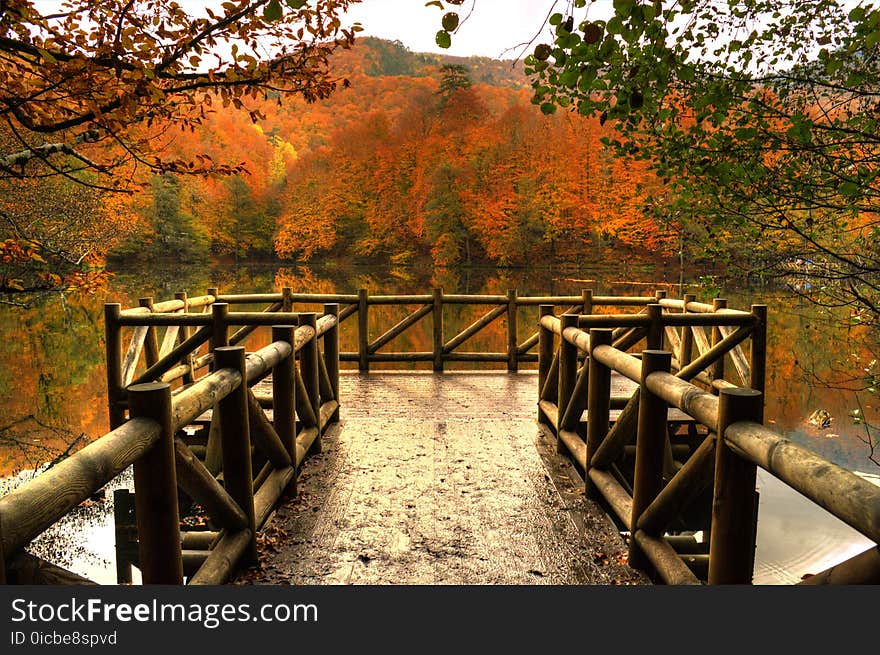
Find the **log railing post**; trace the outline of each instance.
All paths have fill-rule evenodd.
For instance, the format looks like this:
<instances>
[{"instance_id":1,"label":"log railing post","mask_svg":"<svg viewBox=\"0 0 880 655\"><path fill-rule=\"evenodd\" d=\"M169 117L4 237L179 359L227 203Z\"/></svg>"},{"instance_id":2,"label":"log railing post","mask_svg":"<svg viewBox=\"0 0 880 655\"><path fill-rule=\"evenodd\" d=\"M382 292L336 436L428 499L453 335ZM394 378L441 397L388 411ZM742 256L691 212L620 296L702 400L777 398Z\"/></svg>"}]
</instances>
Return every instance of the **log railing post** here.
<instances>
[{"instance_id":1,"label":"log railing post","mask_svg":"<svg viewBox=\"0 0 880 655\"><path fill-rule=\"evenodd\" d=\"M122 372L122 357L121 328L118 322L121 311L121 305L117 303L106 303L104 307L106 362L106 375L107 383L109 424L111 431L125 422L125 410L121 405L124 395Z\"/></svg>"},{"instance_id":2,"label":"log railing post","mask_svg":"<svg viewBox=\"0 0 880 655\"><path fill-rule=\"evenodd\" d=\"M629 549L629 564L637 568L645 568L649 562L636 543L634 533L640 516L662 490L664 469L664 456L667 438L667 404L663 399L651 392L646 383L648 376L657 371L669 372L671 364L671 353L665 351L645 350L642 354L642 364L634 478L632 512L630 525L634 527Z\"/></svg>"},{"instance_id":3,"label":"log railing post","mask_svg":"<svg viewBox=\"0 0 880 655\"><path fill-rule=\"evenodd\" d=\"M594 358L591 352L600 345L611 345L613 330L594 328L590 330L590 360L587 411L586 466L584 473L586 494L591 497L595 494L589 476L592 458L601 443L607 435L609 430L609 422L611 387L611 369Z\"/></svg>"},{"instance_id":4,"label":"log railing post","mask_svg":"<svg viewBox=\"0 0 880 655\"><path fill-rule=\"evenodd\" d=\"M155 444L134 463L134 478L139 547L139 566L144 584L182 584L183 577L178 500L173 439L172 402L170 385L166 383L149 383L130 386L128 393L131 416L148 418L157 422L161 427L160 437Z\"/></svg>"},{"instance_id":5,"label":"log railing post","mask_svg":"<svg viewBox=\"0 0 880 655\"><path fill-rule=\"evenodd\" d=\"M562 453L568 452L564 443L558 436L564 413L569 403L576 382L578 359L578 348L561 336L559 352L557 400L557 452ZM561 334L569 327L577 327L578 315L574 314L562 314L561 319Z\"/></svg>"},{"instance_id":6,"label":"log railing post","mask_svg":"<svg viewBox=\"0 0 880 655\"><path fill-rule=\"evenodd\" d=\"M289 313L293 311L293 293L291 287L282 287L282 311L285 313Z\"/></svg>"},{"instance_id":7,"label":"log railing post","mask_svg":"<svg viewBox=\"0 0 880 655\"><path fill-rule=\"evenodd\" d=\"M679 354L679 363L681 369L687 366L692 360L693 342L694 338L691 326L683 325L681 329L681 350ZM687 305L696 300L695 294L685 294L683 298L684 305L681 313L688 313Z\"/></svg>"},{"instance_id":8,"label":"log railing post","mask_svg":"<svg viewBox=\"0 0 880 655\"><path fill-rule=\"evenodd\" d=\"M228 346L228 328L227 319L229 311L229 304L216 302L211 305L212 315L212 334L209 345L211 352ZM205 465L212 474L217 475L221 469L223 460L222 448L223 440L221 435L222 429L222 423L212 418L208 436L205 459ZM219 370L215 356L211 367L212 371ZM218 289L210 289L208 295L216 295Z\"/></svg>"},{"instance_id":9,"label":"log railing post","mask_svg":"<svg viewBox=\"0 0 880 655\"><path fill-rule=\"evenodd\" d=\"M246 515L251 533L249 544L242 556L245 565L257 563L256 531L253 492L253 483L250 430L249 425L245 350L243 346L221 347L215 350L216 370L230 368L241 373L241 383L217 404L216 411L219 419L222 444L222 453L224 484L225 489Z\"/></svg>"},{"instance_id":10,"label":"log railing post","mask_svg":"<svg viewBox=\"0 0 880 655\"><path fill-rule=\"evenodd\" d=\"M228 336L228 323L229 305L226 303L214 303L212 306L212 334L210 342L210 347L212 351L218 348L226 347L229 345Z\"/></svg>"},{"instance_id":11,"label":"log railing post","mask_svg":"<svg viewBox=\"0 0 880 655\"><path fill-rule=\"evenodd\" d=\"M369 323L368 319L369 297L368 290L359 288L358 293L358 364L359 371L367 372L369 369L369 353L368 349L369 339Z\"/></svg>"},{"instance_id":12,"label":"log railing post","mask_svg":"<svg viewBox=\"0 0 880 655\"><path fill-rule=\"evenodd\" d=\"M153 366L159 359L159 347L156 327L150 326L147 330L144 342L144 354L147 367ZM139 306L146 308L152 313L153 311L153 297L144 297L139 299Z\"/></svg>"},{"instance_id":13,"label":"log railing post","mask_svg":"<svg viewBox=\"0 0 880 655\"><path fill-rule=\"evenodd\" d=\"M712 378L719 380L724 378L725 372L725 356L722 356L713 364L709 368L709 373ZM713 326L711 330L711 346L715 346L724 338L718 326ZM727 307L727 299L717 298L713 300L713 310L716 312ZM718 390L713 387L713 391L717 396Z\"/></svg>"},{"instance_id":14,"label":"log railing post","mask_svg":"<svg viewBox=\"0 0 880 655\"><path fill-rule=\"evenodd\" d=\"M324 347L323 351L324 363L329 379L334 398L337 403L336 409L328 420L328 424L338 422L340 409L339 384L339 325L338 321L339 311L339 305L335 303L324 304L324 314L333 316L337 318L336 324L324 333L323 340Z\"/></svg>"},{"instance_id":15,"label":"log railing post","mask_svg":"<svg viewBox=\"0 0 880 655\"><path fill-rule=\"evenodd\" d=\"M754 565L756 526L756 464L738 456L725 442L723 435L731 424L742 421L761 421L763 395L758 391L747 388L730 388L720 390L718 418L714 484L708 584L749 584L752 579Z\"/></svg>"},{"instance_id":16,"label":"log railing post","mask_svg":"<svg viewBox=\"0 0 880 655\"><path fill-rule=\"evenodd\" d=\"M433 311L432 315L433 323L433 372L442 372L444 368L443 353L444 340L443 319L443 293L442 288L433 288Z\"/></svg>"},{"instance_id":17,"label":"log railing post","mask_svg":"<svg viewBox=\"0 0 880 655\"><path fill-rule=\"evenodd\" d=\"M581 293L582 299L582 314L587 315L591 315L593 312L593 289L582 289Z\"/></svg>"},{"instance_id":18,"label":"log railing post","mask_svg":"<svg viewBox=\"0 0 880 655\"><path fill-rule=\"evenodd\" d=\"M113 512L115 544L115 564L118 584L130 584L132 580L132 568L131 545L133 541L131 533L132 524L135 519L134 496L127 488L120 488L113 491Z\"/></svg>"},{"instance_id":19,"label":"log railing post","mask_svg":"<svg viewBox=\"0 0 880 655\"><path fill-rule=\"evenodd\" d=\"M554 333L542 325L540 319L545 316L553 316L554 312L554 305L542 304L539 309L538 335L539 333L538 354L539 359L538 366L538 402L542 401L541 394L550 371L554 352ZM540 407L538 410L538 419L539 423L550 426L550 422L544 414Z\"/></svg>"},{"instance_id":20,"label":"log railing post","mask_svg":"<svg viewBox=\"0 0 880 655\"><path fill-rule=\"evenodd\" d=\"M272 372L273 402L273 426L292 461L296 461L295 439L296 435L295 398L295 355L291 350L291 355L279 363ZM272 326L272 342L282 341L293 345L295 328L291 326Z\"/></svg>"},{"instance_id":21,"label":"log railing post","mask_svg":"<svg viewBox=\"0 0 880 655\"><path fill-rule=\"evenodd\" d=\"M750 378L749 383L750 387L763 393L765 392L766 378L767 332L767 305L757 305L751 305L751 312L755 320L751 337L750 360Z\"/></svg>"},{"instance_id":22,"label":"log railing post","mask_svg":"<svg viewBox=\"0 0 880 655\"><path fill-rule=\"evenodd\" d=\"M194 376L193 363L194 355L190 352L182 363L190 368L183 376L183 383L187 384L194 382ZM182 313L189 313L189 306L188 295L186 291L181 291L174 294L174 298L183 302L183 308ZM192 336L192 330L191 326L181 326L178 341L181 343Z\"/></svg>"},{"instance_id":23,"label":"log railing post","mask_svg":"<svg viewBox=\"0 0 880 655\"><path fill-rule=\"evenodd\" d=\"M322 448L321 439L320 410L321 406L320 399L320 377L318 339L317 335L308 341L300 351L300 358L301 374L308 399L313 409L318 422L319 435L313 442L310 452L320 453ZM317 313L305 313L300 315L300 324L316 330L317 322Z\"/></svg>"},{"instance_id":24,"label":"log railing post","mask_svg":"<svg viewBox=\"0 0 880 655\"><path fill-rule=\"evenodd\" d=\"M646 340L647 350L662 350L664 342L664 329L662 323L662 305L655 303L647 305L647 315L651 321L649 326Z\"/></svg>"},{"instance_id":25,"label":"log railing post","mask_svg":"<svg viewBox=\"0 0 880 655\"><path fill-rule=\"evenodd\" d=\"M518 370L518 353L517 355L518 342L517 319L518 321L517 289L507 290L507 317L508 337L507 352L508 356L507 369L509 373L516 373Z\"/></svg>"}]
</instances>

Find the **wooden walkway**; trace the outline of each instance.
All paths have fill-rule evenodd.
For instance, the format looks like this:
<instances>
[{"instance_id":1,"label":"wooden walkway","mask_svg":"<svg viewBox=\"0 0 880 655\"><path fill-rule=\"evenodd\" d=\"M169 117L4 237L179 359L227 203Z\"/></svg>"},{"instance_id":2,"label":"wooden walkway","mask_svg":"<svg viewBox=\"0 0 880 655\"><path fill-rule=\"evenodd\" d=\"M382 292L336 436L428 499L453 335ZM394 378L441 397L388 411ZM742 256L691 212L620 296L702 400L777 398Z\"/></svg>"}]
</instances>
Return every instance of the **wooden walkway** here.
<instances>
[{"instance_id":1,"label":"wooden walkway","mask_svg":"<svg viewBox=\"0 0 880 655\"><path fill-rule=\"evenodd\" d=\"M603 512L577 494L567 477L538 451L549 450L538 436L535 404L537 377L529 374L483 373L375 373L341 375L341 394L346 400L341 423L324 436L324 452L307 460L298 482L298 496L280 507L260 538L262 569L243 571L239 581L269 584L633 584L645 579L624 564L626 547Z\"/></svg>"}]
</instances>

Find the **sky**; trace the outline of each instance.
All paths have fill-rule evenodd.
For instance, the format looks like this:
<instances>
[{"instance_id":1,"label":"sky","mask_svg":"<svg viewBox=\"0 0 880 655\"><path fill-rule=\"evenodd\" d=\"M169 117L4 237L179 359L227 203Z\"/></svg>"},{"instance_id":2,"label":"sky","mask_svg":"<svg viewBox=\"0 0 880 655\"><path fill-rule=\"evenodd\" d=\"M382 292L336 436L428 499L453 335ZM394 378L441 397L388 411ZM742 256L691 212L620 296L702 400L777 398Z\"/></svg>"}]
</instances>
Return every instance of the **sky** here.
<instances>
[{"instance_id":1,"label":"sky","mask_svg":"<svg viewBox=\"0 0 880 655\"><path fill-rule=\"evenodd\" d=\"M440 52L460 56L478 55L496 58L513 58L519 55L525 43L529 42L543 26L553 5L560 14L565 12L570 3L566 0L469 0L457 9L463 19L474 5L474 11L453 36L452 47L447 50L439 49L434 40L436 32L441 28L440 21L444 12L436 7L425 7L425 0L363 0L351 8L347 14L349 22L359 21L364 28L363 34L400 41L414 52ZM589 18L605 17L610 12L611 0L596 0L589 9ZM582 9L576 14L580 19L583 15Z\"/></svg>"}]
</instances>

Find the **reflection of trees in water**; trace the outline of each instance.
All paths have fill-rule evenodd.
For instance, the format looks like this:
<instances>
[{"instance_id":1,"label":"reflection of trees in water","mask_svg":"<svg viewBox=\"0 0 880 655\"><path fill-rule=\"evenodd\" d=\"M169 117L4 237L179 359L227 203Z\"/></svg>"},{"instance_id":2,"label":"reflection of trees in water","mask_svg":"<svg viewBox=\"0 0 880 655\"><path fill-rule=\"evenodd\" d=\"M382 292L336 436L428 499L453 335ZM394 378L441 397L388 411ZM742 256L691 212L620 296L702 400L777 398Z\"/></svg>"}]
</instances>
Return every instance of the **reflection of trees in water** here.
<instances>
[{"instance_id":1,"label":"reflection of trees in water","mask_svg":"<svg viewBox=\"0 0 880 655\"><path fill-rule=\"evenodd\" d=\"M33 471L32 475L36 475L37 470L51 467L88 442L88 438L85 433L76 433L67 429L45 423L33 415L29 415L17 419L0 427L0 452L3 456L0 460L0 475L14 475L26 469Z\"/></svg>"},{"instance_id":2,"label":"reflection of trees in water","mask_svg":"<svg viewBox=\"0 0 880 655\"><path fill-rule=\"evenodd\" d=\"M57 296L48 297L26 309L20 308L0 311L0 390L0 414L3 418L3 429L0 435L0 475L40 465L82 444L81 434L95 436L107 431L106 414L101 298L79 295L64 302Z\"/></svg>"},{"instance_id":3,"label":"reflection of trees in water","mask_svg":"<svg viewBox=\"0 0 880 655\"><path fill-rule=\"evenodd\" d=\"M875 394L869 391L877 374L868 374L876 349L876 333L866 326L851 323L847 307L822 307L796 294L763 290L759 292L728 290L726 294L732 307L747 307L753 302L761 302L769 305L766 418L769 425L835 462L859 470L873 470L875 465L871 448L878 437L876 426L880 420L880 408ZM827 411L833 419L830 427L822 428L808 424L810 413L820 409ZM854 421L856 409L862 418Z\"/></svg>"}]
</instances>

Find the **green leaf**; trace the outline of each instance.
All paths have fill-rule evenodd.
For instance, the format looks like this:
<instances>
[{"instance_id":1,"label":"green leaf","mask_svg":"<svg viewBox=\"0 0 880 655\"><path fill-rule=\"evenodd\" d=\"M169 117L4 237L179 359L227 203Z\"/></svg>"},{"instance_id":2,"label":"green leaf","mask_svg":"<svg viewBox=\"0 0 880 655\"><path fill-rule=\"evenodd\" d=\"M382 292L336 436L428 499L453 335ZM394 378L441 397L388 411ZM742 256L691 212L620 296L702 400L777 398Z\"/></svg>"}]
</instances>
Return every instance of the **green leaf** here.
<instances>
[{"instance_id":1,"label":"green leaf","mask_svg":"<svg viewBox=\"0 0 880 655\"><path fill-rule=\"evenodd\" d=\"M436 33L435 41L440 48L447 49L451 46L451 38L449 33L445 30L441 30Z\"/></svg>"},{"instance_id":2,"label":"green leaf","mask_svg":"<svg viewBox=\"0 0 880 655\"><path fill-rule=\"evenodd\" d=\"M618 16L628 16L631 14L634 7L636 3L635 0L613 0L613 5L615 12Z\"/></svg>"},{"instance_id":3,"label":"green leaf","mask_svg":"<svg viewBox=\"0 0 880 655\"><path fill-rule=\"evenodd\" d=\"M549 102L545 102L541 104L540 109L543 114L548 115L554 114L557 110L556 104Z\"/></svg>"},{"instance_id":4,"label":"green leaf","mask_svg":"<svg viewBox=\"0 0 880 655\"><path fill-rule=\"evenodd\" d=\"M300 9L306 4L306 0L286 0L286 4L290 7L294 9Z\"/></svg>"},{"instance_id":5,"label":"green leaf","mask_svg":"<svg viewBox=\"0 0 880 655\"><path fill-rule=\"evenodd\" d=\"M553 26L558 25L562 23L563 17L561 13L554 13L549 19L549 24Z\"/></svg>"},{"instance_id":6,"label":"green leaf","mask_svg":"<svg viewBox=\"0 0 880 655\"><path fill-rule=\"evenodd\" d=\"M282 16L282 9L280 4L280 0L271 0L265 7L263 15L265 20L272 22L279 20Z\"/></svg>"},{"instance_id":7,"label":"green leaf","mask_svg":"<svg viewBox=\"0 0 880 655\"><path fill-rule=\"evenodd\" d=\"M606 29L609 34L622 34L624 27L622 22L618 16L611 18L606 25Z\"/></svg>"},{"instance_id":8,"label":"green leaf","mask_svg":"<svg viewBox=\"0 0 880 655\"><path fill-rule=\"evenodd\" d=\"M41 58L51 65L57 63L57 59L47 51L41 48L37 48L38 51Z\"/></svg>"},{"instance_id":9,"label":"green leaf","mask_svg":"<svg viewBox=\"0 0 880 655\"><path fill-rule=\"evenodd\" d=\"M852 198L860 194L861 188L857 183L847 181L840 184L838 190L841 195L848 198Z\"/></svg>"},{"instance_id":10,"label":"green leaf","mask_svg":"<svg viewBox=\"0 0 880 655\"><path fill-rule=\"evenodd\" d=\"M575 87L577 83L580 76L580 71L576 69L572 70L569 70L562 73L559 79L560 83L565 86L571 88Z\"/></svg>"}]
</instances>

